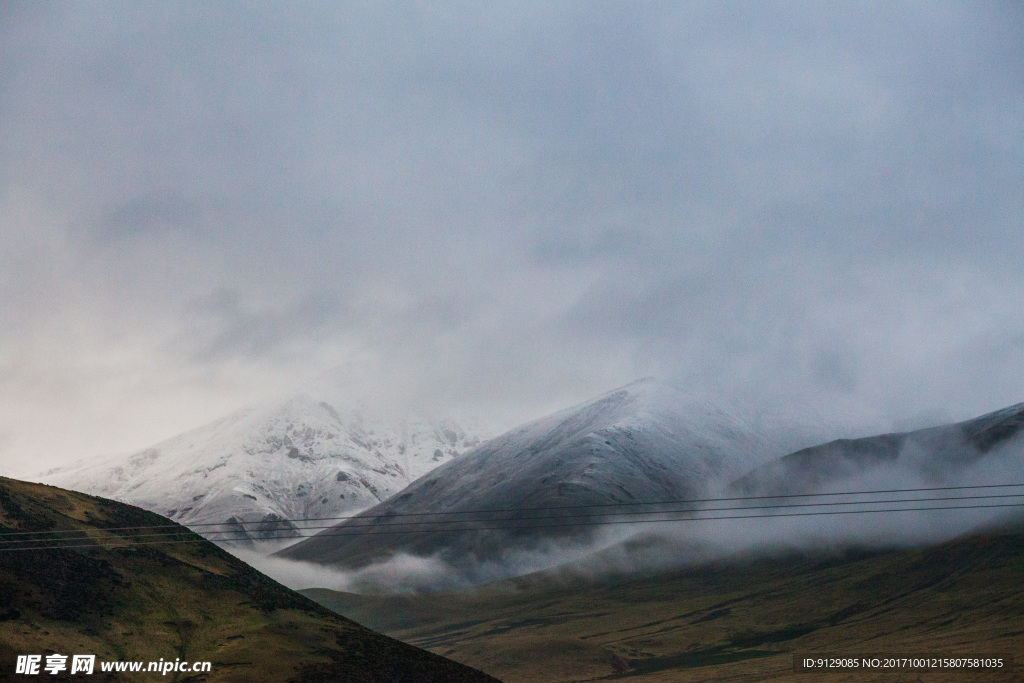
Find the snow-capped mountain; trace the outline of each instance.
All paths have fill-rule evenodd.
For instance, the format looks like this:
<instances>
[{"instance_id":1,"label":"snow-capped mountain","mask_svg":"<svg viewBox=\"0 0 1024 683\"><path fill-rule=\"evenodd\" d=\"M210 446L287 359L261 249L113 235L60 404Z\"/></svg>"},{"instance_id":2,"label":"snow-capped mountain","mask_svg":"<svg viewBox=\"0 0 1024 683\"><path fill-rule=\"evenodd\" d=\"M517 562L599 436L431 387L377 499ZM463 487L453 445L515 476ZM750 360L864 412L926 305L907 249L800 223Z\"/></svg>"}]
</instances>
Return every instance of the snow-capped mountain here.
<instances>
[{"instance_id":1,"label":"snow-capped mountain","mask_svg":"<svg viewBox=\"0 0 1024 683\"><path fill-rule=\"evenodd\" d=\"M495 431L478 421L460 423L417 416L394 419L373 416L369 411L333 396L301 395L278 404L242 410L208 425L177 436L135 454L112 457L100 462L81 462L38 475L40 481L137 505L167 516L215 539L213 532L232 529L230 536L246 544L280 537L280 530L293 528L290 519L331 518L357 513L388 498L417 478L477 445Z\"/></svg>"},{"instance_id":2,"label":"snow-capped mountain","mask_svg":"<svg viewBox=\"0 0 1024 683\"><path fill-rule=\"evenodd\" d=\"M726 410L694 398L675 387L649 379L638 381L593 400L516 428L424 476L396 496L335 527L278 553L281 557L356 568L383 560L399 551L422 556L437 555L450 564L494 558L513 550L530 548L545 539L585 540L595 527L584 524L572 506L659 501L697 497L771 457L777 457L786 451ZM421 525L415 534L360 533L359 527L376 517L428 521L437 517L400 516L475 511L459 532ZM501 517L524 520L524 528L482 532L480 511L502 511ZM545 510L544 528L529 520L539 507Z\"/></svg>"}]
</instances>

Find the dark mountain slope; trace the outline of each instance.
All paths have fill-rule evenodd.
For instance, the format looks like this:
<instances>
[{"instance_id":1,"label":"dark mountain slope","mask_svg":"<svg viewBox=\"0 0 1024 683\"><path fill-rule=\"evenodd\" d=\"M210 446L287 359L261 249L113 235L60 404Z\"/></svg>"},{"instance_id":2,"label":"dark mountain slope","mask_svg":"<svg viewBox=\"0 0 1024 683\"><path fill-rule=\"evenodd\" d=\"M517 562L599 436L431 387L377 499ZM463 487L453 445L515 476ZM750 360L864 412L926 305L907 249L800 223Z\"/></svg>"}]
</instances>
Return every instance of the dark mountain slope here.
<instances>
[{"instance_id":1,"label":"dark mountain slope","mask_svg":"<svg viewBox=\"0 0 1024 683\"><path fill-rule=\"evenodd\" d=\"M746 469L752 460L780 451L731 414L688 396L673 387L643 379L590 402L541 419L509 432L424 476L387 501L346 522L278 553L287 558L354 568L385 559L399 551L423 556L437 554L452 566L498 558L511 551L533 549L546 540L586 542L598 527L586 526L577 507L696 497L719 481L728 481ZM458 522L456 531L434 524L386 526L398 522ZM390 531L417 528L417 533L395 534Z\"/></svg>"},{"instance_id":2,"label":"dark mountain slope","mask_svg":"<svg viewBox=\"0 0 1024 683\"><path fill-rule=\"evenodd\" d=\"M744 494L757 495L800 493L843 490L844 481L883 472L897 482L907 477L930 483L958 481L963 472L974 466L1005 465L1004 470L1024 474L1024 444L1020 437L1024 423L1024 402L968 421L902 433L886 434L856 439L842 439L800 450L758 467L733 483L733 489Z\"/></svg>"},{"instance_id":3,"label":"dark mountain slope","mask_svg":"<svg viewBox=\"0 0 1024 683\"><path fill-rule=\"evenodd\" d=\"M482 673L379 634L332 613L270 579L208 542L117 547L140 531L112 529L173 524L163 517L131 506L53 487L0 478L0 615L0 678L12 677L17 654L96 654L97 661L160 660L212 661L211 673L167 675L164 680L223 681L494 681ZM60 536L79 539L76 548L20 550L29 531L70 532ZM91 680L124 680L126 674L101 674L98 665ZM183 538L200 538L177 525ZM43 673L48 680L59 678Z\"/></svg>"}]
</instances>

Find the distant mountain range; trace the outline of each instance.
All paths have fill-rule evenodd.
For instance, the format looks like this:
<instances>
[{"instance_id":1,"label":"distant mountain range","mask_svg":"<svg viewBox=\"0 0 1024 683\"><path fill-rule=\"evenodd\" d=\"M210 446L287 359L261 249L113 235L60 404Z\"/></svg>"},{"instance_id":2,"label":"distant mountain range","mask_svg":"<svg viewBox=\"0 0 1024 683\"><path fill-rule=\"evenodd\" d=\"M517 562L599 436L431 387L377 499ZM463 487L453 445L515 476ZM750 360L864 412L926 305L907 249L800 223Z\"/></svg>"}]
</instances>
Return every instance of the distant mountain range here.
<instances>
[{"instance_id":1,"label":"distant mountain range","mask_svg":"<svg viewBox=\"0 0 1024 683\"><path fill-rule=\"evenodd\" d=\"M203 532L229 530L235 544L280 547L282 532L295 527L288 519L333 518L353 514L381 502L427 472L474 447L496 431L477 422L470 423L412 415L396 419L377 416L333 391L313 394L302 394L280 403L243 410L208 425L166 440L138 453L108 458L99 462L87 461L41 473L37 478L43 482L127 502L164 515Z\"/></svg>"},{"instance_id":2,"label":"distant mountain range","mask_svg":"<svg viewBox=\"0 0 1024 683\"><path fill-rule=\"evenodd\" d=\"M512 555L579 548L592 553L594 540L615 545L641 527L619 527L620 533L606 533L618 506L647 502L744 495L753 496L1001 482L1024 477L1024 403L963 422L907 432L838 440L801 449L780 425L753 425L729 410L694 397L672 385L647 378L491 438L497 430L475 423L415 417L386 421L334 394L308 394L268 407L244 411L136 454L47 472L42 480L136 504L203 531L235 529L234 542L285 558L356 571L407 556L437 561L457 572L489 563L493 567ZM509 565L472 580L485 580L541 567ZM289 547L301 526L312 533L342 516L353 516ZM322 518L312 525L292 520Z\"/></svg>"},{"instance_id":3,"label":"distant mountain range","mask_svg":"<svg viewBox=\"0 0 1024 683\"><path fill-rule=\"evenodd\" d=\"M349 567L361 567L401 552L416 555L439 555L444 561L456 564L492 560L512 551L530 550L543 541L567 539L586 542L595 530L575 507L700 497L745 472L755 463L785 452L741 419L721 408L693 398L675 387L652 380L641 380L593 400L516 428L424 476L397 495L357 517L280 552L279 557ZM409 534L359 533L376 516L387 522L410 520L419 531ZM454 531L429 524L442 511L446 520L471 519ZM495 525L493 519L513 528L481 530Z\"/></svg>"},{"instance_id":4,"label":"distant mountain range","mask_svg":"<svg viewBox=\"0 0 1024 683\"><path fill-rule=\"evenodd\" d=\"M868 486L876 489L1006 482L1008 477L1024 480L1023 404L960 423L904 433L835 441L784 455L779 446L726 411L694 399L668 385L646 380L516 429L429 473L390 499L307 540L279 551L276 556L358 571L406 555L440 560L472 583L517 573L515 554L586 545L616 516L616 505L653 501L689 500L724 495L772 495L851 490ZM685 548L686 529L659 527L647 534L668 530L678 548ZM717 541L701 527L700 548L712 548ZM744 541L762 547L784 540L774 537ZM647 556L653 546L649 540L632 544ZM952 534L975 518L965 517L949 528ZM779 526L747 526L774 535ZM624 507L618 520L626 520L635 507ZM488 573L474 576L475 568L489 563Z\"/></svg>"}]
</instances>

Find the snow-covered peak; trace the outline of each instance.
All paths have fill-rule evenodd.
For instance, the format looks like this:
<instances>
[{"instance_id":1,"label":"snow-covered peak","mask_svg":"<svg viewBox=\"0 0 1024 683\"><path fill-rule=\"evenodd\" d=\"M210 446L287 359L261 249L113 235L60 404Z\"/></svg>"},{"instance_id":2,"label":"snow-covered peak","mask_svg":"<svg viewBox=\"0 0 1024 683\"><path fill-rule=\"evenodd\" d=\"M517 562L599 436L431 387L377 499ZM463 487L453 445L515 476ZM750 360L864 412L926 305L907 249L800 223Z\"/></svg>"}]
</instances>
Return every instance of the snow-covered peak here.
<instances>
[{"instance_id":1,"label":"snow-covered peak","mask_svg":"<svg viewBox=\"0 0 1024 683\"><path fill-rule=\"evenodd\" d=\"M768 458L785 452L775 439L767 439L758 428L732 411L709 400L697 397L675 384L648 377L638 380L590 400L522 425L492 440L492 445L501 444L503 449L549 448L576 442L593 434L615 431L629 432L654 430L664 433L666 438L692 444L699 444L707 451L729 451L731 465L738 470L744 470Z\"/></svg>"},{"instance_id":2,"label":"snow-covered peak","mask_svg":"<svg viewBox=\"0 0 1024 683\"><path fill-rule=\"evenodd\" d=\"M476 419L458 421L413 414L392 417L352 402L306 393L276 403L246 408L209 424L171 438L139 452L79 463L40 474L41 481L127 502L164 514L187 525L265 521L269 529L281 526L286 519L336 517L353 514L382 501L423 474L480 444L497 430Z\"/></svg>"}]
</instances>

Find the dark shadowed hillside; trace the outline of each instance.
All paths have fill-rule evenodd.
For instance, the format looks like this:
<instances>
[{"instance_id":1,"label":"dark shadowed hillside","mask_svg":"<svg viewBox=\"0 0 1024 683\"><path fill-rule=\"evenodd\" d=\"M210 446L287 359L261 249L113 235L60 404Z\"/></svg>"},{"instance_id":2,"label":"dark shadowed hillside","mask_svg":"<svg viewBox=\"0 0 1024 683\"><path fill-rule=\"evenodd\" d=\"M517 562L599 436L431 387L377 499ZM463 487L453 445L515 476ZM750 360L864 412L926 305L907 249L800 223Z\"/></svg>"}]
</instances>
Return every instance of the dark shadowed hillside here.
<instances>
[{"instance_id":1,"label":"dark shadowed hillside","mask_svg":"<svg viewBox=\"0 0 1024 683\"><path fill-rule=\"evenodd\" d=\"M164 517L127 505L53 487L0 478L0 597L0 679L14 675L17 654L96 654L99 661L164 660L212 661L212 671L206 675L181 674L164 676L162 680L219 681L408 681L494 681L485 674L379 634L335 614L270 579L208 542L121 546L134 531L122 528L172 524ZM28 531L67 532L48 536L77 537L74 548L19 550ZM106 674L110 680L123 680L131 674ZM180 526L184 538L199 538ZM98 670L89 680L106 680ZM48 681L57 677L42 673Z\"/></svg>"}]
</instances>

